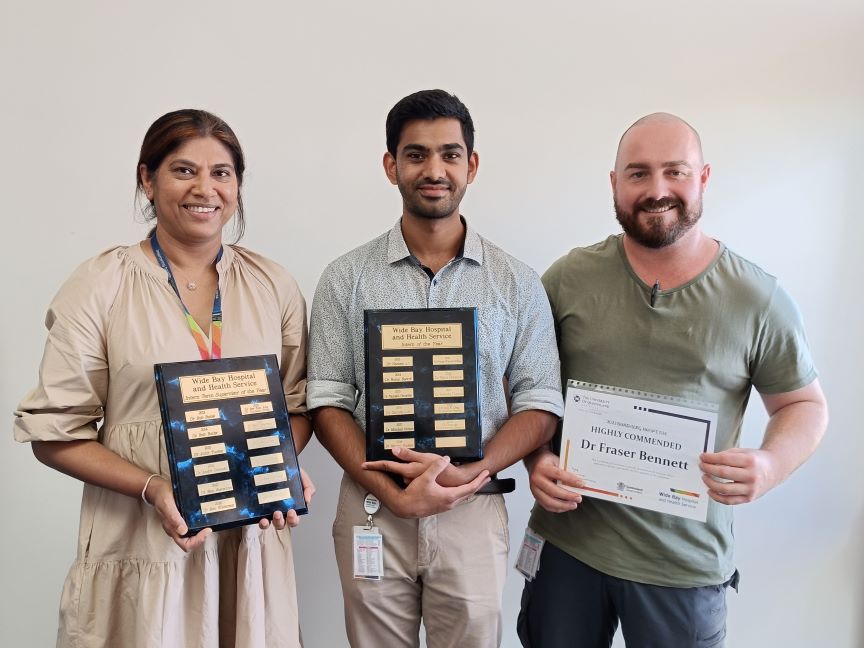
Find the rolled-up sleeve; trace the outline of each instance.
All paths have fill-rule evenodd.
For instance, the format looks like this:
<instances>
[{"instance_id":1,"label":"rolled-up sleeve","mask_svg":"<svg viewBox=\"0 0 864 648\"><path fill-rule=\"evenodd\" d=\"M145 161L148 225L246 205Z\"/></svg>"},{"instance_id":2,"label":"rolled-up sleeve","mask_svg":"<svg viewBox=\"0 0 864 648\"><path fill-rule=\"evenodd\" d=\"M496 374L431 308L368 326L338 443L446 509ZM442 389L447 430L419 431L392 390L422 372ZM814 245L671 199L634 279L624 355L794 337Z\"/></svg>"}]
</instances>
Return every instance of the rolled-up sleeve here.
<instances>
[{"instance_id":1,"label":"rolled-up sleeve","mask_svg":"<svg viewBox=\"0 0 864 648\"><path fill-rule=\"evenodd\" d=\"M307 387L307 406L311 410L321 407L339 407L353 413L357 402L357 388L348 307L352 290L347 269L340 269L335 261L326 268L319 281L314 295L310 321L309 362L309 381Z\"/></svg>"},{"instance_id":2,"label":"rolled-up sleeve","mask_svg":"<svg viewBox=\"0 0 864 648\"><path fill-rule=\"evenodd\" d=\"M527 410L545 410L559 417L563 415L564 407L560 386L560 366L552 315L548 299L538 276L532 272L520 282L519 304L516 337L507 373L510 385L512 414Z\"/></svg>"}]
</instances>

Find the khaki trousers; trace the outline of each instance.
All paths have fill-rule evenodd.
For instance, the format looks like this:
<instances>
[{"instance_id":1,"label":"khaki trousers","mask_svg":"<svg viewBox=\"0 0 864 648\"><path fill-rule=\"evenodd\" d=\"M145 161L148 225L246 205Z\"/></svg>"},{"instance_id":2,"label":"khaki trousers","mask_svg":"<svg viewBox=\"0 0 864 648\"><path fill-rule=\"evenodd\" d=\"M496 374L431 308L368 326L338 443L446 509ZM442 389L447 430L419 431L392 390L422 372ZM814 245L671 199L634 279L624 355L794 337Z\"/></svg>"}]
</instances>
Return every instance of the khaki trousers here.
<instances>
[{"instance_id":1,"label":"khaki trousers","mask_svg":"<svg viewBox=\"0 0 864 648\"><path fill-rule=\"evenodd\" d=\"M367 518L362 506L366 492L345 474L342 481L333 532L336 557L342 583L346 629L352 648L415 648L419 646L419 630L422 617L429 648L494 648L501 644L501 597L505 579L509 546L508 521L503 495L476 495L450 511L420 519L400 519L383 507L375 514L373 523L383 535L384 577L381 581L354 580L353 575L353 527L364 525Z\"/></svg>"}]
</instances>

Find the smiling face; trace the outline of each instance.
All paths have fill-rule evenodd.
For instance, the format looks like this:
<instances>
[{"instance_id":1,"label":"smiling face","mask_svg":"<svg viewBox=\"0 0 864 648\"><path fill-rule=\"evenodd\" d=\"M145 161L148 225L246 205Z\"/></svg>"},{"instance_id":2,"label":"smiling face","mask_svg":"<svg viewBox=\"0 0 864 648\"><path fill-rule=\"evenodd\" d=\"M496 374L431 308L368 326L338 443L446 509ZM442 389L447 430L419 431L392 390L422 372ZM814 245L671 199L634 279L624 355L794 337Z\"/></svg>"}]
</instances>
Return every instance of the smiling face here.
<instances>
[{"instance_id":1,"label":"smiling face","mask_svg":"<svg viewBox=\"0 0 864 648\"><path fill-rule=\"evenodd\" d=\"M627 236L637 243L650 248L661 248L673 244L694 227L702 215L702 196L710 174L710 166L704 164L698 136L686 123L670 115L657 115L639 120L623 137L620 143L614 171L610 173L616 217Z\"/></svg>"},{"instance_id":2,"label":"smiling face","mask_svg":"<svg viewBox=\"0 0 864 648\"><path fill-rule=\"evenodd\" d=\"M461 123L456 118L437 118L429 120L416 120L406 123L402 130L395 158L389 153L385 154L384 163L386 173L391 182L397 185L403 199L403 215L426 219L441 219L456 215L468 184L472 183L478 167L478 157L476 152L468 153L463 137Z\"/></svg>"},{"instance_id":3,"label":"smiling face","mask_svg":"<svg viewBox=\"0 0 864 648\"><path fill-rule=\"evenodd\" d=\"M159 237L164 235L186 244L197 244L221 240L222 228L234 214L238 204L239 186L231 154L223 144L213 137L198 137L187 141L165 158L153 174L149 173L145 165L141 165L139 171L144 192L155 208Z\"/></svg>"}]
</instances>

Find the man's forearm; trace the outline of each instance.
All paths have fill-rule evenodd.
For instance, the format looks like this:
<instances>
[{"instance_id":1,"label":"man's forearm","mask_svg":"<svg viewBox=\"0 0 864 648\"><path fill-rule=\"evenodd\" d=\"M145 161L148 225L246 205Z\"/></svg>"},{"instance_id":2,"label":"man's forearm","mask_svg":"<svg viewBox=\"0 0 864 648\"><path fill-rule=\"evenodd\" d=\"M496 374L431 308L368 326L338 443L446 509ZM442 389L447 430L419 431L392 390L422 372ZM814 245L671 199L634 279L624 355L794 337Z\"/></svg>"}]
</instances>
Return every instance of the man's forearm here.
<instances>
[{"instance_id":1,"label":"man's forearm","mask_svg":"<svg viewBox=\"0 0 864 648\"><path fill-rule=\"evenodd\" d=\"M305 448L311 438L312 433L311 422L308 416L304 414L291 414L290 418L292 433L295 449L298 454Z\"/></svg>"},{"instance_id":2,"label":"man's forearm","mask_svg":"<svg viewBox=\"0 0 864 648\"><path fill-rule=\"evenodd\" d=\"M752 502L784 481L811 455L821 440L827 425L827 406L817 380L809 385L795 391L773 394L762 394L762 398L770 417L761 447L757 450L750 448L731 448L720 452L704 453L701 457L700 466L704 473L703 481L708 488L709 497L723 504L732 505Z\"/></svg>"},{"instance_id":3,"label":"man's forearm","mask_svg":"<svg viewBox=\"0 0 864 648\"><path fill-rule=\"evenodd\" d=\"M474 493L488 481L488 474L484 471L479 471L473 480L455 487L445 487L438 484L436 480L443 470L449 467L448 459L438 457L403 490L387 476L374 470L362 470L362 464L365 453L365 445L362 432L347 411L332 407L326 407L313 411L313 425L320 441L342 467L355 481L378 497L391 512L402 518L419 518L449 510Z\"/></svg>"},{"instance_id":4,"label":"man's forearm","mask_svg":"<svg viewBox=\"0 0 864 648\"><path fill-rule=\"evenodd\" d=\"M363 433L348 411L336 407L324 407L313 410L312 417L314 431L320 442L343 469L353 480L377 496L392 511L400 490L391 478L376 472L363 470L361 465L365 459L365 442Z\"/></svg>"},{"instance_id":5,"label":"man's forearm","mask_svg":"<svg viewBox=\"0 0 864 648\"><path fill-rule=\"evenodd\" d=\"M552 451L548 443L543 443L534 450L526 455L523 459L523 463L528 473L530 473L539 460L549 455L556 456Z\"/></svg>"},{"instance_id":6,"label":"man's forearm","mask_svg":"<svg viewBox=\"0 0 864 648\"><path fill-rule=\"evenodd\" d=\"M518 462L549 441L554 434L557 418L554 414L541 410L526 410L513 415L499 430L493 439L485 446L483 459L474 466L478 473L483 469L489 470L490 474L494 474Z\"/></svg>"},{"instance_id":7,"label":"man's forearm","mask_svg":"<svg viewBox=\"0 0 864 648\"><path fill-rule=\"evenodd\" d=\"M827 424L827 407L823 401L799 401L785 406L774 413L769 419L761 449L773 455L775 472L774 479L776 484L782 483L802 464L812 455L824 435Z\"/></svg>"}]
</instances>

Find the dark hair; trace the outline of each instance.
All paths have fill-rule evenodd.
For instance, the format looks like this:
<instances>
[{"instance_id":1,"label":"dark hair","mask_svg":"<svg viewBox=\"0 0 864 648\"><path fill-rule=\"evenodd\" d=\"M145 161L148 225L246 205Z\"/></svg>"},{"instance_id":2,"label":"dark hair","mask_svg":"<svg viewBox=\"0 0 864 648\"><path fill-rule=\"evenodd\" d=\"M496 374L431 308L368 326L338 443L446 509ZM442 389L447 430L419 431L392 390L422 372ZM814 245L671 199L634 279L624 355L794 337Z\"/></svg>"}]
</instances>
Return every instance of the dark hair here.
<instances>
[{"instance_id":1,"label":"dark hair","mask_svg":"<svg viewBox=\"0 0 864 648\"><path fill-rule=\"evenodd\" d=\"M438 118L456 118L461 124L463 138L469 155L473 152L474 140L474 125L470 114L466 106L455 96L443 90L438 89L420 91L407 96L400 100L389 112L386 121L386 143L388 152L395 157L402 131L406 123L415 120L430 120Z\"/></svg>"},{"instance_id":2,"label":"dark hair","mask_svg":"<svg viewBox=\"0 0 864 648\"><path fill-rule=\"evenodd\" d=\"M140 170L143 164L152 177L166 157L190 140L203 137L213 137L227 148L231 156L238 183L238 200L234 224L235 242L241 238L245 230L245 219L241 192L245 163L241 146L235 134L228 124L217 116L204 110L192 109L182 109L165 114L157 119L149 128L144 136L136 169L136 202L142 199L144 192ZM146 220L153 220L156 216L153 201L146 201L141 210Z\"/></svg>"}]
</instances>

